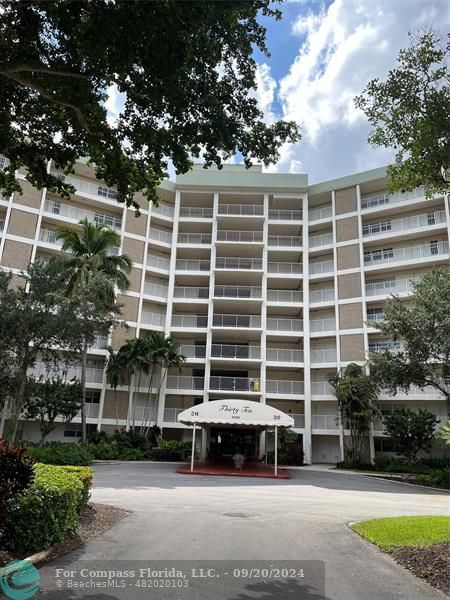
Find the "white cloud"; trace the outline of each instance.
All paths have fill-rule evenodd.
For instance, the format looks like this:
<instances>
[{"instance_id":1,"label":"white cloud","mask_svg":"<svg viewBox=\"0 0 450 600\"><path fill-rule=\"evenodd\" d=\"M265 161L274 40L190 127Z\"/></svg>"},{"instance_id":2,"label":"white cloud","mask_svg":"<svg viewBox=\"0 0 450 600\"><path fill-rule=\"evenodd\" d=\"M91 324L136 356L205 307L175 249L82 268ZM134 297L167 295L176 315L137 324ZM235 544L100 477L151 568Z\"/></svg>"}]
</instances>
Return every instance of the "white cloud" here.
<instances>
[{"instance_id":1,"label":"white cloud","mask_svg":"<svg viewBox=\"0 0 450 600\"><path fill-rule=\"evenodd\" d=\"M310 181L323 180L381 165L392 159L390 150L374 150L366 143L369 127L363 114L355 109L353 98L363 90L369 80L376 77L384 78L388 70L394 67L399 49L408 45L408 31L429 24L445 32L449 19L446 0L426 0L426 9L422 0L335 0L327 9L319 2L306 9L299 4L298 16L291 25L291 32L300 39L298 54L284 77L279 81L278 98L281 105L283 118L295 120L302 125L303 139L298 145L283 147L280 161L273 170L298 172L299 166L310 175ZM265 112L270 113L270 107L266 103Z\"/></svg>"},{"instance_id":2,"label":"white cloud","mask_svg":"<svg viewBox=\"0 0 450 600\"><path fill-rule=\"evenodd\" d=\"M107 88L107 98L104 104L107 111L107 120L110 126L114 126L116 122L117 118L121 112L123 110L126 98L126 94L119 92L116 84L113 84Z\"/></svg>"},{"instance_id":3,"label":"white cloud","mask_svg":"<svg viewBox=\"0 0 450 600\"><path fill-rule=\"evenodd\" d=\"M264 114L264 120L268 123L274 122L277 118L272 109L272 105L274 101L277 84L276 80L272 77L270 67L265 63L257 65L256 78L256 83L257 87L254 94L257 99L259 108Z\"/></svg>"}]
</instances>

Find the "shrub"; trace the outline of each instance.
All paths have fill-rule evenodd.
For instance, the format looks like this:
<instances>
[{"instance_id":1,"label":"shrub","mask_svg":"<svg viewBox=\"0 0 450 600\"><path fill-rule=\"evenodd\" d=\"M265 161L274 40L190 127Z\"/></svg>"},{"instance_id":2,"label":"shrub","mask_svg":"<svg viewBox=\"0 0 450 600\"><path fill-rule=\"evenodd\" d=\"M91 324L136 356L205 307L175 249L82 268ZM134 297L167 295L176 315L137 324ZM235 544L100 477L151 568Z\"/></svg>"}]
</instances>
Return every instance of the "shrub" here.
<instances>
[{"instance_id":1,"label":"shrub","mask_svg":"<svg viewBox=\"0 0 450 600\"><path fill-rule=\"evenodd\" d=\"M127 448L131 448L138 449L144 452L149 449L149 441L146 436L138 432L130 430L131 431L124 431L120 432L116 431L113 436L113 440L121 450Z\"/></svg>"},{"instance_id":2,"label":"shrub","mask_svg":"<svg viewBox=\"0 0 450 600\"><path fill-rule=\"evenodd\" d=\"M438 469L432 470L429 474L425 475L418 475L416 479L418 483L431 486L438 487L444 489L450 489L450 468L446 468L444 469Z\"/></svg>"},{"instance_id":3,"label":"shrub","mask_svg":"<svg viewBox=\"0 0 450 600\"><path fill-rule=\"evenodd\" d=\"M86 499L85 486L79 472L62 467L43 464L38 464L34 466L35 478L33 483L25 494L21 496L8 517L5 527L5 536L6 548L11 551L20 553L33 552L45 549L57 543L62 542L67 534L74 530L79 521L79 515ZM83 476L85 482L89 479L86 472Z\"/></svg>"},{"instance_id":4,"label":"shrub","mask_svg":"<svg viewBox=\"0 0 450 600\"><path fill-rule=\"evenodd\" d=\"M25 454L25 448L15 445L9 446L6 441L0 438L0 519L5 518L8 511L9 503L16 498L30 486L34 478L33 459Z\"/></svg>"},{"instance_id":5,"label":"shrub","mask_svg":"<svg viewBox=\"0 0 450 600\"><path fill-rule=\"evenodd\" d=\"M387 468L392 464L394 460L393 457L384 455L379 455L381 456L376 456L374 460L375 468L378 471L386 471Z\"/></svg>"},{"instance_id":6,"label":"shrub","mask_svg":"<svg viewBox=\"0 0 450 600\"><path fill-rule=\"evenodd\" d=\"M87 434L87 442L90 444L97 445L103 443L108 443L111 439L109 435L104 431L94 431Z\"/></svg>"},{"instance_id":7,"label":"shrub","mask_svg":"<svg viewBox=\"0 0 450 600\"><path fill-rule=\"evenodd\" d=\"M81 510L87 505L90 497L90 490L92 486L93 478L93 472L90 468L83 466L62 466L61 468L65 471L70 473L74 473L81 481L83 485L83 494L80 509Z\"/></svg>"},{"instance_id":8,"label":"shrub","mask_svg":"<svg viewBox=\"0 0 450 600\"><path fill-rule=\"evenodd\" d=\"M151 450L149 454L151 459L158 461L179 461L183 460L183 455L181 451L169 448L161 447L156 447Z\"/></svg>"},{"instance_id":9,"label":"shrub","mask_svg":"<svg viewBox=\"0 0 450 600\"><path fill-rule=\"evenodd\" d=\"M445 469L450 468L450 458L448 457L443 458L429 457L425 457L421 459L420 458L419 463L427 466L433 469Z\"/></svg>"},{"instance_id":10,"label":"shrub","mask_svg":"<svg viewBox=\"0 0 450 600\"><path fill-rule=\"evenodd\" d=\"M143 460L144 458L144 453L142 450L135 448L126 448L120 451L119 458L121 460L136 461Z\"/></svg>"},{"instance_id":11,"label":"shrub","mask_svg":"<svg viewBox=\"0 0 450 600\"><path fill-rule=\"evenodd\" d=\"M398 473L421 474L428 474L431 470L429 466L419 464L415 464L399 463L393 462L385 468L385 472L392 473Z\"/></svg>"},{"instance_id":12,"label":"shrub","mask_svg":"<svg viewBox=\"0 0 450 600\"><path fill-rule=\"evenodd\" d=\"M39 447L27 446L27 453L35 458L37 462L48 464L59 465L88 466L92 464L93 457L87 446L75 443L51 442Z\"/></svg>"}]
</instances>

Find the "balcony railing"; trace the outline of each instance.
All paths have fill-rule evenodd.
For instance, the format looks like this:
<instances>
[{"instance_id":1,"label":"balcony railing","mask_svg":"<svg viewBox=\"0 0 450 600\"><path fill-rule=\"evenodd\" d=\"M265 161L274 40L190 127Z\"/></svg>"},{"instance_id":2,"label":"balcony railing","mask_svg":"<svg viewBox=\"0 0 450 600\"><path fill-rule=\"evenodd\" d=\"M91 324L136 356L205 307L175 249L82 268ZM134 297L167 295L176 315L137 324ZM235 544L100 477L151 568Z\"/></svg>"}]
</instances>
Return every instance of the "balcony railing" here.
<instances>
[{"instance_id":1,"label":"balcony railing","mask_svg":"<svg viewBox=\"0 0 450 600\"><path fill-rule=\"evenodd\" d=\"M54 215L70 218L79 221L82 219L86 218L90 221L110 227L118 229L121 229L122 223L122 219L102 213L98 213L85 210L63 203L57 201L47 200L44 205L45 212Z\"/></svg>"},{"instance_id":2,"label":"balcony railing","mask_svg":"<svg viewBox=\"0 0 450 600\"><path fill-rule=\"evenodd\" d=\"M316 319L310 320L310 332L319 332L334 331L336 328L336 323L335 318L327 318L323 319Z\"/></svg>"},{"instance_id":3,"label":"balcony railing","mask_svg":"<svg viewBox=\"0 0 450 600\"><path fill-rule=\"evenodd\" d=\"M297 381L275 380L267 379L266 382L266 394L289 395L304 395L304 381Z\"/></svg>"},{"instance_id":4,"label":"balcony railing","mask_svg":"<svg viewBox=\"0 0 450 600\"><path fill-rule=\"evenodd\" d=\"M156 268L161 270L168 271L169 271L170 267L170 259L168 258L157 256L150 254L148 254L147 259L147 266Z\"/></svg>"},{"instance_id":5,"label":"balcony railing","mask_svg":"<svg viewBox=\"0 0 450 600\"><path fill-rule=\"evenodd\" d=\"M303 292L295 290L285 290L267 289L267 299L269 302L292 303L301 303L303 299Z\"/></svg>"},{"instance_id":6,"label":"balcony railing","mask_svg":"<svg viewBox=\"0 0 450 600\"><path fill-rule=\"evenodd\" d=\"M206 345L180 345L180 353L187 359L191 358L195 358L204 359L206 356Z\"/></svg>"},{"instance_id":7,"label":"balcony railing","mask_svg":"<svg viewBox=\"0 0 450 600\"><path fill-rule=\"evenodd\" d=\"M174 286L174 298L179 299L209 299L209 287L179 286Z\"/></svg>"},{"instance_id":8,"label":"balcony railing","mask_svg":"<svg viewBox=\"0 0 450 600\"><path fill-rule=\"evenodd\" d=\"M370 325L370 323L375 323L384 321L385 315L383 309L379 312L369 312L369 309L368 311L367 317L367 321Z\"/></svg>"},{"instance_id":9,"label":"balcony railing","mask_svg":"<svg viewBox=\"0 0 450 600\"><path fill-rule=\"evenodd\" d=\"M311 349L311 363L324 363L335 362L337 358L336 348L330 348L328 349Z\"/></svg>"},{"instance_id":10,"label":"balcony railing","mask_svg":"<svg viewBox=\"0 0 450 600\"><path fill-rule=\"evenodd\" d=\"M312 414L312 429L318 429L337 430L338 428L337 419L337 415L316 415Z\"/></svg>"},{"instance_id":11,"label":"balcony railing","mask_svg":"<svg viewBox=\"0 0 450 600\"><path fill-rule=\"evenodd\" d=\"M268 240L269 246L282 247L302 247L302 236L290 236L274 235L270 235Z\"/></svg>"},{"instance_id":12,"label":"balcony railing","mask_svg":"<svg viewBox=\"0 0 450 600\"><path fill-rule=\"evenodd\" d=\"M183 271L210 271L210 261L205 259L176 259L176 270Z\"/></svg>"},{"instance_id":13,"label":"balcony railing","mask_svg":"<svg viewBox=\"0 0 450 600\"><path fill-rule=\"evenodd\" d=\"M213 326L216 327L247 328L261 328L261 317L258 315L244 315L222 314L213 314Z\"/></svg>"},{"instance_id":14,"label":"balcony railing","mask_svg":"<svg viewBox=\"0 0 450 600\"><path fill-rule=\"evenodd\" d=\"M245 204L219 204L218 209L218 214L221 215L248 216L262 216L264 213L264 209L263 205Z\"/></svg>"},{"instance_id":15,"label":"balcony railing","mask_svg":"<svg viewBox=\"0 0 450 600\"><path fill-rule=\"evenodd\" d=\"M211 268L211 261L202 259L198 260L187 258L178 258L175 264L175 269L178 271L209 271Z\"/></svg>"},{"instance_id":16,"label":"balcony railing","mask_svg":"<svg viewBox=\"0 0 450 600\"><path fill-rule=\"evenodd\" d=\"M309 265L309 270L311 275L317 274L330 273L334 272L334 264L332 260L328 261L316 262L311 262Z\"/></svg>"},{"instance_id":17,"label":"balcony railing","mask_svg":"<svg viewBox=\"0 0 450 600\"><path fill-rule=\"evenodd\" d=\"M85 414L86 418L97 418L99 415L99 409L100 405L99 402L89 402L87 401L85 405ZM76 415L76 417L81 418L81 409Z\"/></svg>"},{"instance_id":18,"label":"balcony railing","mask_svg":"<svg viewBox=\"0 0 450 600\"><path fill-rule=\"evenodd\" d=\"M427 244L401 248L372 251L364 254L364 264L368 266L388 263L400 261L413 260L435 256L448 254L449 249L449 245L447 241L434 241Z\"/></svg>"},{"instance_id":19,"label":"balcony railing","mask_svg":"<svg viewBox=\"0 0 450 600\"><path fill-rule=\"evenodd\" d=\"M267 330L273 331L286 332L301 332L303 329L303 321L300 319L274 318L267 318Z\"/></svg>"},{"instance_id":20,"label":"balcony railing","mask_svg":"<svg viewBox=\"0 0 450 600\"><path fill-rule=\"evenodd\" d=\"M108 344L108 338L107 336L103 336L97 335L99 336L96 336L94 344L91 345L89 349L92 350L101 350L106 349L106 348Z\"/></svg>"},{"instance_id":21,"label":"balcony railing","mask_svg":"<svg viewBox=\"0 0 450 600\"><path fill-rule=\"evenodd\" d=\"M171 205L163 203L160 203L158 206L152 205L152 214L155 214L170 218L174 218L174 207Z\"/></svg>"},{"instance_id":22,"label":"balcony railing","mask_svg":"<svg viewBox=\"0 0 450 600\"><path fill-rule=\"evenodd\" d=\"M217 230L217 240L227 242L239 242L250 243L254 242L258 243L263 241L263 231L246 231L224 230Z\"/></svg>"},{"instance_id":23,"label":"balcony railing","mask_svg":"<svg viewBox=\"0 0 450 600\"><path fill-rule=\"evenodd\" d=\"M152 312L148 311L142 311L141 316L141 321L143 324L160 327L164 327L166 318L165 314Z\"/></svg>"},{"instance_id":24,"label":"balcony railing","mask_svg":"<svg viewBox=\"0 0 450 600\"><path fill-rule=\"evenodd\" d=\"M0 221L0 232L3 232L5 227L5 221L6 220L2 219Z\"/></svg>"},{"instance_id":25,"label":"balcony railing","mask_svg":"<svg viewBox=\"0 0 450 600\"><path fill-rule=\"evenodd\" d=\"M275 209L269 209L269 220L302 220L302 210Z\"/></svg>"},{"instance_id":26,"label":"balcony railing","mask_svg":"<svg viewBox=\"0 0 450 600\"><path fill-rule=\"evenodd\" d=\"M211 244L212 239L212 235L209 233L178 233L178 243L182 244L195 245Z\"/></svg>"},{"instance_id":27,"label":"balcony railing","mask_svg":"<svg viewBox=\"0 0 450 600\"><path fill-rule=\"evenodd\" d=\"M277 274L302 274L302 263L280 262L268 262L268 273Z\"/></svg>"},{"instance_id":28,"label":"balcony railing","mask_svg":"<svg viewBox=\"0 0 450 600\"><path fill-rule=\"evenodd\" d=\"M247 258L235 257L216 257L216 268L219 269L242 270L262 270L262 260L260 259Z\"/></svg>"},{"instance_id":29,"label":"balcony railing","mask_svg":"<svg viewBox=\"0 0 450 600\"><path fill-rule=\"evenodd\" d=\"M404 292L409 292L413 291L413 282L419 280L419 278L409 280L407 279L384 280L367 282L365 286L365 291L367 296L373 296Z\"/></svg>"},{"instance_id":30,"label":"balcony railing","mask_svg":"<svg viewBox=\"0 0 450 600\"><path fill-rule=\"evenodd\" d=\"M109 199L114 200L117 198L117 191L113 188L106 187L106 185L100 185L97 183L91 183L76 177L61 174L53 171L52 174L62 179L66 183L70 184L79 192L94 196L98 196Z\"/></svg>"},{"instance_id":31,"label":"balcony railing","mask_svg":"<svg viewBox=\"0 0 450 600\"><path fill-rule=\"evenodd\" d=\"M327 207L323 207L309 210L309 221L313 221L332 217L332 207L330 206L325 206Z\"/></svg>"},{"instance_id":32,"label":"balcony railing","mask_svg":"<svg viewBox=\"0 0 450 600\"><path fill-rule=\"evenodd\" d=\"M208 323L208 317L206 314L202 315L182 314L174 314L172 317L172 328L206 328Z\"/></svg>"},{"instance_id":33,"label":"balcony railing","mask_svg":"<svg viewBox=\"0 0 450 600\"><path fill-rule=\"evenodd\" d=\"M150 227L148 235L149 239L167 244L171 244L172 242L172 233L167 231L162 230Z\"/></svg>"},{"instance_id":34,"label":"balcony railing","mask_svg":"<svg viewBox=\"0 0 450 600\"><path fill-rule=\"evenodd\" d=\"M333 234L331 233L327 233L325 234L315 235L309 237L309 247L311 248L315 248L331 244L333 243Z\"/></svg>"},{"instance_id":35,"label":"balcony railing","mask_svg":"<svg viewBox=\"0 0 450 600\"><path fill-rule=\"evenodd\" d=\"M375 195L365 196L361 198L361 209L367 209L385 205L388 204L396 204L411 201L425 196L425 187L420 187L410 192L401 192L394 194L390 194L387 192L381 192Z\"/></svg>"},{"instance_id":36,"label":"balcony railing","mask_svg":"<svg viewBox=\"0 0 450 600\"><path fill-rule=\"evenodd\" d=\"M440 211L435 211L398 219L381 221L376 223L363 225L363 236L369 237L385 233L415 229L415 228L426 227L447 222L445 210Z\"/></svg>"},{"instance_id":37,"label":"balcony railing","mask_svg":"<svg viewBox=\"0 0 450 600\"><path fill-rule=\"evenodd\" d=\"M62 246L62 242L61 240L57 240L56 235L56 231L53 230L41 229L39 235L39 240L45 243L56 244L54 245Z\"/></svg>"},{"instance_id":38,"label":"balcony railing","mask_svg":"<svg viewBox=\"0 0 450 600\"><path fill-rule=\"evenodd\" d=\"M171 423L176 423L178 415L186 409L182 408L165 408L164 411L164 422Z\"/></svg>"},{"instance_id":39,"label":"balcony railing","mask_svg":"<svg viewBox=\"0 0 450 600\"><path fill-rule=\"evenodd\" d=\"M214 286L214 297L219 298L255 299L259 299L262 295L262 291L261 287L251 286L233 286L224 285L220 286Z\"/></svg>"},{"instance_id":40,"label":"balcony railing","mask_svg":"<svg viewBox=\"0 0 450 600\"><path fill-rule=\"evenodd\" d=\"M168 287L163 285L150 282L144 282L144 294L153 296L161 298L167 299L168 295Z\"/></svg>"},{"instance_id":41,"label":"balcony railing","mask_svg":"<svg viewBox=\"0 0 450 600\"><path fill-rule=\"evenodd\" d=\"M327 381L313 381L311 384L311 392L313 396L326 396L333 395L333 391L330 385Z\"/></svg>"},{"instance_id":42,"label":"balcony railing","mask_svg":"<svg viewBox=\"0 0 450 600\"><path fill-rule=\"evenodd\" d=\"M213 218L213 209L209 207L180 207L180 217L201 219L206 218Z\"/></svg>"},{"instance_id":43,"label":"balcony railing","mask_svg":"<svg viewBox=\"0 0 450 600\"><path fill-rule=\"evenodd\" d=\"M294 421L294 428L304 429L305 425L305 418L304 414L297 414L289 413L289 415Z\"/></svg>"},{"instance_id":44,"label":"balcony railing","mask_svg":"<svg viewBox=\"0 0 450 600\"><path fill-rule=\"evenodd\" d=\"M238 345L230 344L212 344L211 349L211 357L215 358L234 359L255 359L257 360L261 358L261 348L258 346Z\"/></svg>"},{"instance_id":45,"label":"balcony railing","mask_svg":"<svg viewBox=\"0 0 450 600\"><path fill-rule=\"evenodd\" d=\"M272 362L296 362L300 363L303 362L303 351L295 349L273 348L266 348L266 360Z\"/></svg>"},{"instance_id":46,"label":"balcony railing","mask_svg":"<svg viewBox=\"0 0 450 600\"><path fill-rule=\"evenodd\" d=\"M141 406L137 405L136 407L132 409L132 418L134 417L137 422L149 423L156 420L157 415L157 411L155 407L147 406Z\"/></svg>"},{"instance_id":47,"label":"balcony railing","mask_svg":"<svg viewBox=\"0 0 450 600\"><path fill-rule=\"evenodd\" d=\"M172 390L178 390L182 389L187 390L204 390L204 377L190 376L175 376L169 375L167 378L166 388Z\"/></svg>"},{"instance_id":48,"label":"balcony railing","mask_svg":"<svg viewBox=\"0 0 450 600\"><path fill-rule=\"evenodd\" d=\"M323 302L334 301L334 288L328 288L320 290L314 290L310 292L310 303L316 303Z\"/></svg>"},{"instance_id":49,"label":"balcony railing","mask_svg":"<svg viewBox=\"0 0 450 600\"><path fill-rule=\"evenodd\" d=\"M224 376L211 376L209 386L211 390L231 391L250 392L260 392L260 379L258 378L232 377Z\"/></svg>"},{"instance_id":50,"label":"balcony railing","mask_svg":"<svg viewBox=\"0 0 450 600\"><path fill-rule=\"evenodd\" d=\"M369 343L369 353L380 352L388 351L392 353L397 353L402 350L401 345L399 341L385 340L382 341Z\"/></svg>"},{"instance_id":51,"label":"balcony railing","mask_svg":"<svg viewBox=\"0 0 450 600\"><path fill-rule=\"evenodd\" d=\"M69 381L74 378L81 380L81 366L69 366L59 365L55 366L45 363L37 362L34 367L30 370L30 374L37 378L41 376L48 378L60 377ZM86 383L102 383L104 370L99 368L87 367L86 372Z\"/></svg>"}]
</instances>

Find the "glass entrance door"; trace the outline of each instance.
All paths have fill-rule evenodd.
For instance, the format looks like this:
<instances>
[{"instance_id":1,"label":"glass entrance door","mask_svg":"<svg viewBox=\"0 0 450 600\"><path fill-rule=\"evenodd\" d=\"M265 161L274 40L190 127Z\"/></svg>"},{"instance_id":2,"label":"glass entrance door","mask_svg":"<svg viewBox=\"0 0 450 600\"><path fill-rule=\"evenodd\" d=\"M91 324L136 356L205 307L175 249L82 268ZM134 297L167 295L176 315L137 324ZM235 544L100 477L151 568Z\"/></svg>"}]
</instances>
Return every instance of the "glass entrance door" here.
<instances>
[{"instance_id":1,"label":"glass entrance door","mask_svg":"<svg viewBox=\"0 0 450 600\"><path fill-rule=\"evenodd\" d=\"M211 428L210 438L209 457L215 459L232 459L233 455L239 453L245 456L246 461L252 461L257 460L258 452L259 433L256 429L222 428Z\"/></svg>"}]
</instances>

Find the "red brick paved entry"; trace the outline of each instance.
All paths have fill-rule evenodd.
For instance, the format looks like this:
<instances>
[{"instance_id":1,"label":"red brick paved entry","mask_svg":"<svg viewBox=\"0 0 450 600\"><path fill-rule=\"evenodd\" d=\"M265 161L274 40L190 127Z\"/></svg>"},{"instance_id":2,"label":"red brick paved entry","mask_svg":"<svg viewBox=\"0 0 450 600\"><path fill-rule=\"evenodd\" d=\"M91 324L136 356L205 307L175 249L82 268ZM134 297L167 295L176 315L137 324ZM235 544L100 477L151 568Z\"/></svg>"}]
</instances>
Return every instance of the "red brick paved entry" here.
<instances>
[{"instance_id":1,"label":"red brick paved entry","mask_svg":"<svg viewBox=\"0 0 450 600\"><path fill-rule=\"evenodd\" d=\"M235 468L231 461L206 461L201 463L195 463L193 472L190 469L190 464L186 464L176 471L177 473L199 475L219 476L250 477L275 478L273 466L257 463L246 463L241 471ZM283 469L278 468L278 474L277 479L290 479L289 473Z\"/></svg>"}]
</instances>

